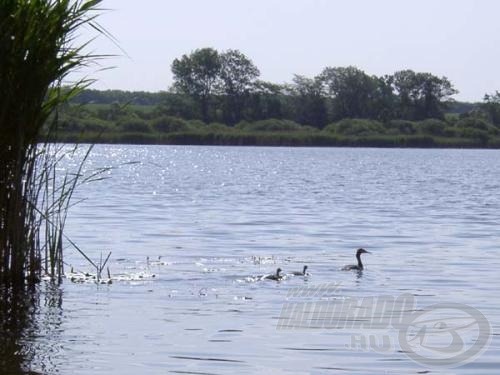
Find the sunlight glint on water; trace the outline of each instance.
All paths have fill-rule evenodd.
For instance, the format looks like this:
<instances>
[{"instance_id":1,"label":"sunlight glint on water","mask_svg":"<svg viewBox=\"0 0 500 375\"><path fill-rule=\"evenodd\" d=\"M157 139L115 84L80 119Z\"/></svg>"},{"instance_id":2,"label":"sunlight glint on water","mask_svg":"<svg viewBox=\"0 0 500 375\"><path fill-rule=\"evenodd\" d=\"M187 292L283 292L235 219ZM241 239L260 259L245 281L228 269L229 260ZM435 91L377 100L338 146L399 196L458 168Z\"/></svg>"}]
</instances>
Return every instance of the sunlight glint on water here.
<instances>
[{"instance_id":1,"label":"sunlight glint on water","mask_svg":"<svg viewBox=\"0 0 500 375\"><path fill-rule=\"evenodd\" d=\"M61 349L34 362L35 368L45 362L63 374L162 374L181 371L220 374L249 373L322 373L327 372L412 374L427 370L396 349L384 354L350 349L351 332L330 330L276 331L277 320L290 288L332 282L342 282L336 298L414 294L420 307L445 301L467 304L479 309L489 320L494 334L489 349L473 363L454 369L432 369L432 373L497 374L499 366L500 300L496 297L500 283L500 152L471 150L412 150L396 149L115 146L96 146L89 167L115 166L107 180L86 186L78 192L79 197L88 199L69 212L68 235L95 260L112 250L111 275L155 274L106 285L64 283L62 313L57 339ZM312 275L306 280L298 276L281 282L259 281L255 276L274 272L278 266L286 271L301 270L306 263ZM366 267L362 276L339 270L342 265L355 262L354 251L361 246L374 253L363 257ZM65 260L81 272L92 271L86 261L69 248ZM51 343L50 335L36 340Z\"/></svg>"}]
</instances>

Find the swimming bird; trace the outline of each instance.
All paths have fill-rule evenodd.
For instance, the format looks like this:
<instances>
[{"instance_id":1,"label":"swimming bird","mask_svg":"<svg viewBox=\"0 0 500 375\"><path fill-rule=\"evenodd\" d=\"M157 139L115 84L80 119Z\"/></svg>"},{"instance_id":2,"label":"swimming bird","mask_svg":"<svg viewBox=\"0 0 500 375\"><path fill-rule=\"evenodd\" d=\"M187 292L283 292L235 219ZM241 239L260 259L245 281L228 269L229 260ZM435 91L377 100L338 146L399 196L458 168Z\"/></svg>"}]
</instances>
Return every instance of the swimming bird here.
<instances>
[{"instance_id":1,"label":"swimming bird","mask_svg":"<svg viewBox=\"0 0 500 375\"><path fill-rule=\"evenodd\" d=\"M283 279L283 275L279 274L283 271L282 270L281 268L278 268L275 274L270 274L265 276L264 279L275 280L281 280Z\"/></svg>"},{"instance_id":2,"label":"swimming bird","mask_svg":"<svg viewBox=\"0 0 500 375\"><path fill-rule=\"evenodd\" d=\"M305 276L309 275L306 271L308 267L307 265L304 265L303 270L302 272L298 271L295 271L291 273L295 276Z\"/></svg>"},{"instance_id":3,"label":"swimming bird","mask_svg":"<svg viewBox=\"0 0 500 375\"><path fill-rule=\"evenodd\" d=\"M356 253L356 256L358 263L357 265L347 265L342 268L342 270L358 270L360 271L364 269L363 265L361 261L361 254L366 253L371 253L362 248L359 248Z\"/></svg>"},{"instance_id":4,"label":"swimming bird","mask_svg":"<svg viewBox=\"0 0 500 375\"><path fill-rule=\"evenodd\" d=\"M156 261L151 261L148 255L147 258L147 266L157 266L168 265L168 263L161 260L162 256L158 256L158 260Z\"/></svg>"}]
</instances>

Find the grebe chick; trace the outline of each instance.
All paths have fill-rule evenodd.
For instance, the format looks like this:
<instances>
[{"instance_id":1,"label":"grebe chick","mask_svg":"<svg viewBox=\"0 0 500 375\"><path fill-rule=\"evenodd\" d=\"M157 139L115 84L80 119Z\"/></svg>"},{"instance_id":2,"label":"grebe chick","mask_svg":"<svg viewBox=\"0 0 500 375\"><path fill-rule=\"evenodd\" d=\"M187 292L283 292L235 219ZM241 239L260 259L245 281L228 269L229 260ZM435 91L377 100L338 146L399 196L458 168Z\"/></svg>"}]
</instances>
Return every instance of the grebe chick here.
<instances>
[{"instance_id":1,"label":"grebe chick","mask_svg":"<svg viewBox=\"0 0 500 375\"><path fill-rule=\"evenodd\" d=\"M156 261L151 261L148 255L147 260L147 265L150 266L159 266L168 265L168 263L164 261L161 260L162 258L161 254L159 257L158 255L158 260Z\"/></svg>"},{"instance_id":2,"label":"grebe chick","mask_svg":"<svg viewBox=\"0 0 500 375\"><path fill-rule=\"evenodd\" d=\"M366 253L371 253L362 248L359 248L356 253L356 256L358 263L357 265L347 265L342 268L342 270L356 270L360 271L364 269L364 267L361 260L361 254Z\"/></svg>"},{"instance_id":3,"label":"grebe chick","mask_svg":"<svg viewBox=\"0 0 500 375\"><path fill-rule=\"evenodd\" d=\"M266 275L264 278L265 279L274 280L278 280L276 281L282 280L283 276L283 275L279 274L283 271L282 270L281 268L278 268L275 274Z\"/></svg>"},{"instance_id":4,"label":"grebe chick","mask_svg":"<svg viewBox=\"0 0 500 375\"><path fill-rule=\"evenodd\" d=\"M307 265L304 265L303 270L302 272L299 271L295 271L291 273L295 276L306 276L310 275L306 272L308 267Z\"/></svg>"}]
</instances>

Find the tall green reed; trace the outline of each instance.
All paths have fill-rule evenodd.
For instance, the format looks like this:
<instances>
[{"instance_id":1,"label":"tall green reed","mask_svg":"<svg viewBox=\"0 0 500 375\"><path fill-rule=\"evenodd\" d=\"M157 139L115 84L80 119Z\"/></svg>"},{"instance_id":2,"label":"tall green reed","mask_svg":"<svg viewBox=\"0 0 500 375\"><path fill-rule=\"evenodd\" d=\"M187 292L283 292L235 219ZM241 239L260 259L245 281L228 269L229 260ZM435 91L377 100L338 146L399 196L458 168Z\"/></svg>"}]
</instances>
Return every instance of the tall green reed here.
<instances>
[{"instance_id":1,"label":"tall green reed","mask_svg":"<svg viewBox=\"0 0 500 375\"><path fill-rule=\"evenodd\" d=\"M77 32L83 27L89 27L106 34L95 22L101 0L1 0L0 5L0 283L22 284L39 280L44 273L59 280L63 273L63 235L65 221L73 193L78 184L85 181L81 170L88 153L84 157L80 166L74 173L58 176L58 166L66 152L74 152L58 145L47 143L48 135L57 132L57 108L89 84L89 80L84 79L63 88L62 83L70 73L93 62L98 56L85 53L86 43L77 43Z\"/></svg>"}]
</instances>

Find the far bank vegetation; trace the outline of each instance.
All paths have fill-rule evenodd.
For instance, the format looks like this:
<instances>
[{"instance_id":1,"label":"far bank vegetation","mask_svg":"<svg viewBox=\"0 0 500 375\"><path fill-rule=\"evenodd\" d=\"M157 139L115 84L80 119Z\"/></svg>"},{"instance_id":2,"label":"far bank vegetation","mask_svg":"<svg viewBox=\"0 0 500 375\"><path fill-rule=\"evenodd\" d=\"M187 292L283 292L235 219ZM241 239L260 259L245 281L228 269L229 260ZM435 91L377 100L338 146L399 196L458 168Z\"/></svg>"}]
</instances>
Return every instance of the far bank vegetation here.
<instances>
[{"instance_id":1,"label":"far bank vegetation","mask_svg":"<svg viewBox=\"0 0 500 375\"><path fill-rule=\"evenodd\" d=\"M318 146L433 147L500 147L500 93L486 94L480 103L457 102L452 98L458 91L447 78L410 70L402 70L389 75L379 76L370 75L355 67L325 67L315 78L295 75L291 83L278 84L259 80L260 72L250 59L237 50L219 51L204 47L174 60L171 67L175 82L167 91L159 93L85 90L62 110L57 140L72 142L93 142L161 144L277 145Z\"/></svg>"}]
</instances>

